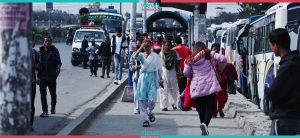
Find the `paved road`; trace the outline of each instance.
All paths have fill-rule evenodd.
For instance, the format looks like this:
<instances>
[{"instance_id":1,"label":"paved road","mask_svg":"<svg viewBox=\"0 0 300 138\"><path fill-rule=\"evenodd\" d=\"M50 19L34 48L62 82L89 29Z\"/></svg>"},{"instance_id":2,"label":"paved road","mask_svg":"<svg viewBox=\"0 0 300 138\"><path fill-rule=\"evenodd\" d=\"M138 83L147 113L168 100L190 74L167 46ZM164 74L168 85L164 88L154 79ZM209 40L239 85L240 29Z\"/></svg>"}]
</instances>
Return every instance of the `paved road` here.
<instances>
[{"instance_id":1,"label":"paved road","mask_svg":"<svg viewBox=\"0 0 300 138\"><path fill-rule=\"evenodd\" d=\"M42 112L41 103L40 98L39 87L37 87L37 93L35 101L35 105L36 109L34 123L34 130L33 134L37 135L42 134L52 135L58 133L61 129L72 120L66 118L71 115L73 119L78 115L70 114L74 112L78 109L88 101L92 99L106 89L107 86L112 83L113 74L109 75L112 77L109 79L105 78L105 79L98 77L90 77L89 69L82 69L82 67L73 67L70 62L71 52L71 46L68 46L63 43L55 43L54 45L58 48L60 53L62 62L62 66L61 73L57 81L57 101L56 114L52 115L50 113L50 117L46 118L40 118L39 116ZM50 96L49 92L47 96L48 102L49 110L50 112ZM101 67L98 71L99 76L101 75ZM35 49L38 49L38 44ZM80 109L81 111L86 110L84 109Z\"/></svg>"},{"instance_id":2,"label":"paved road","mask_svg":"<svg viewBox=\"0 0 300 138\"><path fill-rule=\"evenodd\" d=\"M156 122L149 124L151 125L148 129L143 128L141 123L139 119L139 115L133 115L133 103L120 102L120 94L103 112L98 115L86 129L83 130L78 134L83 135L147 135L184 135L201 135L201 131L199 126L200 122L196 110L185 112L178 110L160 111L158 102L155 108L154 113L156 117ZM210 124L209 129L210 135L245 135L243 129L239 128L236 120L232 117L225 113L227 116L223 118L213 118Z\"/></svg>"}]
</instances>

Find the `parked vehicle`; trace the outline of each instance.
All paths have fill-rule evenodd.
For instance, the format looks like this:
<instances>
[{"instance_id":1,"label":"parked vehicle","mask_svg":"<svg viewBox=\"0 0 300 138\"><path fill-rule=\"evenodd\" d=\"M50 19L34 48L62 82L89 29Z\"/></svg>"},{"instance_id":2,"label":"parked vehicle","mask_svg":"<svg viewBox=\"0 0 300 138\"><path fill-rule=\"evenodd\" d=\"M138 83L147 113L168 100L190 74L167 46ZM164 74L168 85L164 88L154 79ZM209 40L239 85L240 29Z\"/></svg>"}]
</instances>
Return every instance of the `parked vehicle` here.
<instances>
[{"instance_id":1,"label":"parked vehicle","mask_svg":"<svg viewBox=\"0 0 300 138\"><path fill-rule=\"evenodd\" d=\"M84 38L84 36L87 36L87 39L89 43L90 46L91 44L90 38L94 38L96 44L100 46L104 39L104 33L105 31L100 27L82 27L76 31L74 35L72 46L72 50L71 63L73 66L78 66L83 60L83 56L81 51L81 47L82 41ZM101 64L101 62L98 63Z\"/></svg>"},{"instance_id":2,"label":"parked vehicle","mask_svg":"<svg viewBox=\"0 0 300 138\"><path fill-rule=\"evenodd\" d=\"M272 51L268 41L268 34L276 28L286 28L289 30L289 34L291 38L291 50L300 50L299 30L300 12L300 3L279 3L266 11L265 15L254 21L244 26L240 31L237 37L237 47L238 55L242 57L240 63L244 66L237 67L240 71L238 72L243 72L244 79L246 82L247 91L244 93L255 103L267 114L268 114L270 106L269 102L266 98L266 96L272 83L276 76L277 71L279 67L280 58L275 56Z\"/></svg>"}]
</instances>

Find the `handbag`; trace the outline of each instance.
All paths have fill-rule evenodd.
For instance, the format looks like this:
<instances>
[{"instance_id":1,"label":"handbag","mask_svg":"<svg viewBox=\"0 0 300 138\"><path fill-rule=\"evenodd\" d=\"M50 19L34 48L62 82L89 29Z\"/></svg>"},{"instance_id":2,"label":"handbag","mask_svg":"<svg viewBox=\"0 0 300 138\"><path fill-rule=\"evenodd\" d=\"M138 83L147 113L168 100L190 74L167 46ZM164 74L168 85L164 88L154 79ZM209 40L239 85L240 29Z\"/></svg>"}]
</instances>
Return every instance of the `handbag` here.
<instances>
[{"instance_id":1,"label":"handbag","mask_svg":"<svg viewBox=\"0 0 300 138\"><path fill-rule=\"evenodd\" d=\"M121 102L133 102L134 101L134 97L133 86L125 86L125 87L123 91Z\"/></svg>"},{"instance_id":2,"label":"handbag","mask_svg":"<svg viewBox=\"0 0 300 138\"><path fill-rule=\"evenodd\" d=\"M187 111L191 109L191 107L192 107L196 108L197 104L191 97L190 90L191 81L190 78L187 82L187 84L184 95L184 98L183 111Z\"/></svg>"}]
</instances>

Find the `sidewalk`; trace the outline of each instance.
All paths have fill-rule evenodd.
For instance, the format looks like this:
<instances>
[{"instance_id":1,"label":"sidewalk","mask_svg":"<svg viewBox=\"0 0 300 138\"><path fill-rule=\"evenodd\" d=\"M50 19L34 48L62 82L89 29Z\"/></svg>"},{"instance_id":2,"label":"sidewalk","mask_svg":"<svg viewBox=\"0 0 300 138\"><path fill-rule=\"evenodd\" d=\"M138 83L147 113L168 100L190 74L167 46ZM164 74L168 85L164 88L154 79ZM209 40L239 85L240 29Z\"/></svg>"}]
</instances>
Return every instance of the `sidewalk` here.
<instances>
[{"instance_id":1,"label":"sidewalk","mask_svg":"<svg viewBox=\"0 0 300 138\"><path fill-rule=\"evenodd\" d=\"M262 109L258 109L258 106L254 104L248 99L247 99L242 95L237 92L237 94L235 95L229 95L229 98L227 104L225 108L230 114L234 115L235 119L238 121L239 127L243 128L246 135L269 135L271 123L269 116L267 116L260 110Z\"/></svg>"},{"instance_id":2,"label":"sidewalk","mask_svg":"<svg viewBox=\"0 0 300 138\"><path fill-rule=\"evenodd\" d=\"M159 107L159 103L157 103L154 112L156 119L155 123L151 123L149 128L142 127L142 123L139 119L139 115L133 115L133 103L120 102L121 96L122 93L119 93L116 98L112 100L111 104L104 108L104 109L101 113L94 117L94 119L89 126L79 132L79 135L142 135L146 133L150 133L162 135L201 135L201 131L199 127L200 123L197 112L195 110L186 112L178 110L174 110L164 111L160 111ZM246 135L243 129L238 126L238 121L226 112L224 118L213 118L210 123L209 128L210 135Z\"/></svg>"}]
</instances>

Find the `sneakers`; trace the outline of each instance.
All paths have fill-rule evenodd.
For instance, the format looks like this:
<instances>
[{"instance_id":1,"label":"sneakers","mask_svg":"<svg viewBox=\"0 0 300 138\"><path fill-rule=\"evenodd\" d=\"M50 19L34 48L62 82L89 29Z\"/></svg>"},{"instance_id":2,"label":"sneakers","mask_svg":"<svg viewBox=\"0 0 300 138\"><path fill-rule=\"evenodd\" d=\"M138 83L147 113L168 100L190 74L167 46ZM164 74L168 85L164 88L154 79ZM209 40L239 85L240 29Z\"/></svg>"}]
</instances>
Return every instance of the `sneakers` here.
<instances>
[{"instance_id":1,"label":"sneakers","mask_svg":"<svg viewBox=\"0 0 300 138\"><path fill-rule=\"evenodd\" d=\"M160 111L168 111L168 109L166 108L164 108Z\"/></svg>"},{"instance_id":2,"label":"sneakers","mask_svg":"<svg viewBox=\"0 0 300 138\"><path fill-rule=\"evenodd\" d=\"M137 110L134 110L134 114L139 114L141 113Z\"/></svg>"},{"instance_id":3,"label":"sneakers","mask_svg":"<svg viewBox=\"0 0 300 138\"><path fill-rule=\"evenodd\" d=\"M120 85L121 84L121 80L114 80L114 84Z\"/></svg>"},{"instance_id":4,"label":"sneakers","mask_svg":"<svg viewBox=\"0 0 300 138\"><path fill-rule=\"evenodd\" d=\"M42 117L49 117L49 116L48 112L44 112L39 116Z\"/></svg>"},{"instance_id":5,"label":"sneakers","mask_svg":"<svg viewBox=\"0 0 300 138\"><path fill-rule=\"evenodd\" d=\"M149 121L144 121L143 123L143 127L149 127L150 126Z\"/></svg>"},{"instance_id":6,"label":"sneakers","mask_svg":"<svg viewBox=\"0 0 300 138\"><path fill-rule=\"evenodd\" d=\"M104 78L103 74L102 76L99 77Z\"/></svg>"},{"instance_id":7,"label":"sneakers","mask_svg":"<svg viewBox=\"0 0 300 138\"><path fill-rule=\"evenodd\" d=\"M172 103L173 110L176 110L178 108L173 104Z\"/></svg>"},{"instance_id":8,"label":"sneakers","mask_svg":"<svg viewBox=\"0 0 300 138\"><path fill-rule=\"evenodd\" d=\"M222 119L225 115L223 111L221 111L223 110L219 111L219 114Z\"/></svg>"},{"instance_id":9,"label":"sneakers","mask_svg":"<svg viewBox=\"0 0 300 138\"><path fill-rule=\"evenodd\" d=\"M206 125L207 124L202 123L200 126L201 132L202 130L202 135L208 135L209 134L208 129Z\"/></svg>"}]
</instances>

